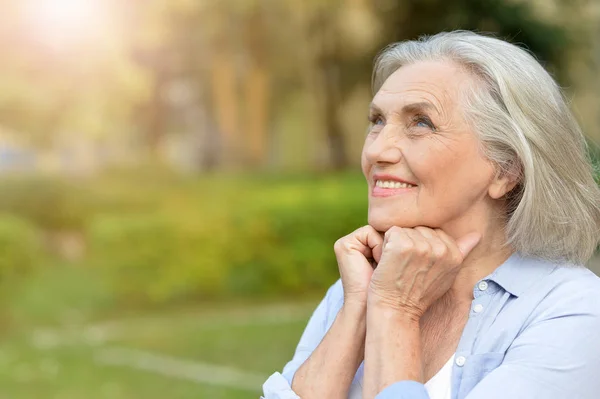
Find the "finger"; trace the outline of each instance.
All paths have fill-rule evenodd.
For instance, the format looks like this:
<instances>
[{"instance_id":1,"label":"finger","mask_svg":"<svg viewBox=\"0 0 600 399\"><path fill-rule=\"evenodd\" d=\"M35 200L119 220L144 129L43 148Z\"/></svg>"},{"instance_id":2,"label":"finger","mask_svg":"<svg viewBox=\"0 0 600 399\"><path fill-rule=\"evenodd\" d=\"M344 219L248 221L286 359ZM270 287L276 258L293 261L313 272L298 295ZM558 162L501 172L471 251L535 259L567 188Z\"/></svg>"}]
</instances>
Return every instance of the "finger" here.
<instances>
[{"instance_id":1,"label":"finger","mask_svg":"<svg viewBox=\"0 0 600 399\"><path fill-rule=\"evenodd\" d=\"M392 245L395 249L397 247L402 248L408 245L412 246L412 242L405 231L409 229L407 229L396 226L392 226L391 228L386 231L384 235L383 248L384 250L388 250L392 248Z\"/></svg>"},{"instance_id":2,"label":"finger","mask_svg":"<svg viewBox=\"0 0 600 399\"><path fill-rule=\"evenodd\" d=\"M449 248L453 254L456 258L461 263L472 250L479 242L481 238L481 234L477 232L472 232L465 235L458 240L455 240L447 234L441 229L434 230L437 232L439 237L449 244Z\"/></svg>"},{"instance_id":3,"label":"finger","mask_svg":"<svg viewBox=\"0 0 600 399\"><path fill-rule=\"evenodd\" d=\"M447 248L450 253L450 258L453 263L457 263L461 264L464 258L461 250L457 245L456 241L442 230L440 229L435 229L439 239L445 243Z\"/></svg>"},{"instance_id":4,"label":"finger","mask_svg":"<svg viewBox=\"0 0 600 399\"><path fill-rule=\"evenodd\" d=\"M373 258L374 258L375 262L379 263L381 256L383 248L383 236L376 230L371 226L365 226L368 227L367 239L366 242L368 247L371 248Z\"/></svg>"},{"instance_id":5,"label":"finger","mask_svg":"<svg viewBox=\"0 0 600 399\"><path fill-rule=\"evenodd\" d=\"M463 259L467 257L468 255L479 242L481 238L481 234L477 232L472 232L465 235L458 240L457 241L457 245L463 256Z\"/></svg>"},{"instance_id":6,"label":"finger","mask_svg":"<svg viewBox=\"0 0 600 399\"><path fill-rule=\"evenodd\" d=\"M375 230L372 226L368 225L359 229L356 236L359 241L364 245L364 249L363 254L368 257L373 257L376 262L379 262L382 253L383 245L383 238L379 232Z\"/></svg>"},{"instance_id":7,"label":"finger","mask_svg":"<svg viewBox=\"0 0 600 399\"><path fill-rule=\"evenodd\" d=\"M417 231L422 235L427 238L437 237L437 235L433 229L423 226L419 226L412 228Z\"/></svg>"},{"instance_id":8,"label":"finger","mask_svg":"<svg viewBox=\"0 0 600 399\"><path fill-rule=\"evenodd\" d=\"M429 264L432 265L435 263L436 259L434 255L432 246L429 238L425 236L418 230L414 228L410 228L406 230L407 235L412 239L415 244L415 252L420 255L429 259Z\"/></svg>"},{"instance_id":9,"label":"finger","mask_svg":"<svg viewBox=\"0 0 600 399\"><path fill-rule=\"evenodd\" d=\"M366 241L365 234L362 227L353 232L337 240L334 244L334 250L337 256L345 256L354 252L358 252L364 256L368 258L372 256L371 249L362 241Z\"/></svg>"},{"instance_id":10,"label":"finger","mask_svg":"<svg viewBox=\"0 0 600 399\"><path fill-rule=\"evenodd\" d=\"M445 257L449 251L447 244L439 237L436 231L430 228L423 226L418 226L414 228L414 229L427 239L430 244L432 252L436 260L441 259Z\"/></svg>"},{"instance_id":11,"label":"finger","mask_svg":"<svg viewBox=\"0 0 600 399\"><path fill-rule=\"evenodd\" d=\"M392 253L402 252L410 250L414 247L414 243L412 239L407 235L406 229L395 226L393 226L385 232L383 246L382 259L388 257Z\"/></svg>"}]
</instances>

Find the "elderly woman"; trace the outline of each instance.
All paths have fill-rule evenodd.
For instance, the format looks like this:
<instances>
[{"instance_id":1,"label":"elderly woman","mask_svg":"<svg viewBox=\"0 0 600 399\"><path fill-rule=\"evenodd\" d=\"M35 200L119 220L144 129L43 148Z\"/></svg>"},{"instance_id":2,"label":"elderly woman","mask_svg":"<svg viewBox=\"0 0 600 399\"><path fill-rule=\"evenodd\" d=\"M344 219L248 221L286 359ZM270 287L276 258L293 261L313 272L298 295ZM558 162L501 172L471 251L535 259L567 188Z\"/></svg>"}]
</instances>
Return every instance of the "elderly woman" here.
<instances>
[{"instance_id":1,"label":"elderly woman","mask_svg":"<svg viewBox=\"0 0 600 399\"><path fill-rule=\"evenodd\" d=\"M341 279L331 287L311 318L291 361L263 384L265 399L331 399L335 398L392 399L561 399L566 398L589 399L600 397L600 280L582 265L590 258L600 238L600 190L594 181L582 134L555 82L529 53L505 41L468 32L451 32L389 46L378 57L374 68L373 97L369 113L370 126L362 155L362 167L369 189L368 225L338 240L334 247Z\"/></svg>"}]
</instances>

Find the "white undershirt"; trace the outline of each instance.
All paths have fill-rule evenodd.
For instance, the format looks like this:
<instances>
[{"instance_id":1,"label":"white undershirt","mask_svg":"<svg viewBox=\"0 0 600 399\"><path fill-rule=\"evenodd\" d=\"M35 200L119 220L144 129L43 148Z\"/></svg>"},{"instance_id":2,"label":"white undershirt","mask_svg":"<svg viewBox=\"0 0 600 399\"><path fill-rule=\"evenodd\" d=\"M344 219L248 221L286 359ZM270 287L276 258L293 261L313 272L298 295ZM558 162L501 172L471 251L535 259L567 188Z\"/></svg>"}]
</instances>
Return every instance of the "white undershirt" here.
<instances>
[{"instance_id":1,"label":"white undershirt","mask_svg":"<svg viewBox=\"0 0 600 399\"><path fill-rule=\"evenodd\" d=\"M425 383L425 387L429 395L430 399L451 399L452 371L455 355L453 355L440 370L430 380Z\"/></svg>"},{"instance_id":2,"label":"white undershirt","mask_svg":"<svg viewBox=\"0 0 600 399\"><path fill-rule=\"evenodd\" d=\"M451 395L452 371L455 355L453 355L436 374L430 380L425 383L425 387L429 395L430 399L451 399ZM362 399L362 381L359 381L352 384L349 392L348 399Z\"/></svg>"}]
</instances>

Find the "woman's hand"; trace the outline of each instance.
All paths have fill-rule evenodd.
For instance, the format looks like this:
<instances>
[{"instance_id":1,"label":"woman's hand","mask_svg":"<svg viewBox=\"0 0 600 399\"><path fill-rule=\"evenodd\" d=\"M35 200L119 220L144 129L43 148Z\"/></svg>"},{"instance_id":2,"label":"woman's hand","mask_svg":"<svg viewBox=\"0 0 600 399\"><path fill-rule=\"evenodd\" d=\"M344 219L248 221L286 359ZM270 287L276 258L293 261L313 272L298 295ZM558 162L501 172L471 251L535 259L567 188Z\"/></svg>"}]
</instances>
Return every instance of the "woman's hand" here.
<instances>
[{"instance_id":1,"label":"woman's hand","mask_svg":"<svg viewBox=\"0 0 600 399\"><path fill-rule=\"evenodd\" d=\"M372 258L377 264L381 257L382 252L383 238L373 227L367 225L356 230L350 234L339 239L335 243L334 248L344 292L344 303L347 305L358 305L360 308L366 306L368 289L374 266L370 263Z\"/></svg>"},{"instance_id":2,"label":"woman's hand","mask_svg":"<svg viewBox=\"0 0 600 399\"><path fill-rule=\"evenodd\" d=\"M369 305L382 306L400 311L414 321L418 321L432 303L446 293L453 283L464 259L478 243L481 237L480 233L469 233L456 241L441 230L424 227L408 228L393 227L385 233L383 245L383 252L370 281L368 297Z\"/></svg>"},{"instance_id":3,"label":"woman's hand","mask_svg":"<svg viewBox=\"0 0 600 399\"><path fill-rule=\"evenodd\" d=\"M305 399L314 398L342 399L348 397L350 386L358 368L364 357L365 350L367 293L373 270L370 259L380 260L382 250L383 238L373 227L365 226L338 240L334 246L344 292L344 305L337 314L333 323L315 349L294 375L291 387L297 395Z\"/></svg>"}]
</instances>

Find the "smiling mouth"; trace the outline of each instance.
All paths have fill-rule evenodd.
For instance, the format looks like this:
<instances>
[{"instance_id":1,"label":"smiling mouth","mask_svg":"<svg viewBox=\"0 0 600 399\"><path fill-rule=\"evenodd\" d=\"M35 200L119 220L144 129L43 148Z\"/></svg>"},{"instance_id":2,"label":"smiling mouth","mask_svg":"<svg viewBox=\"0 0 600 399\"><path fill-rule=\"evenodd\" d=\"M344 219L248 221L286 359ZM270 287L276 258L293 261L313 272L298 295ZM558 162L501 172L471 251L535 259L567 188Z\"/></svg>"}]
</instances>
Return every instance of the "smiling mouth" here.
<instances>
[{"instance_id":1,"label":"smiling mouth","mask_svg":"<svg viewBox=\"0 0 600 399\"><path fill-rule=\"evenodd\" d=\"M396 181L397 180L376 180L371 193L371 197L390 197L400 195L407 194L414 191L417 186L409 183Z\"/></svg>"},{"instance_id":2,"label":"smiling mouth","mask_svg":"<svg viewBox=\"0 0 600 399\"><path fill-rule=\"evenodd\" d=\"M375 187L380 188L387 189L391 189L410 188L415 187L417 186L407 183L389 180L377 180L375 184Z\"/></svg>"}]
</instances>

